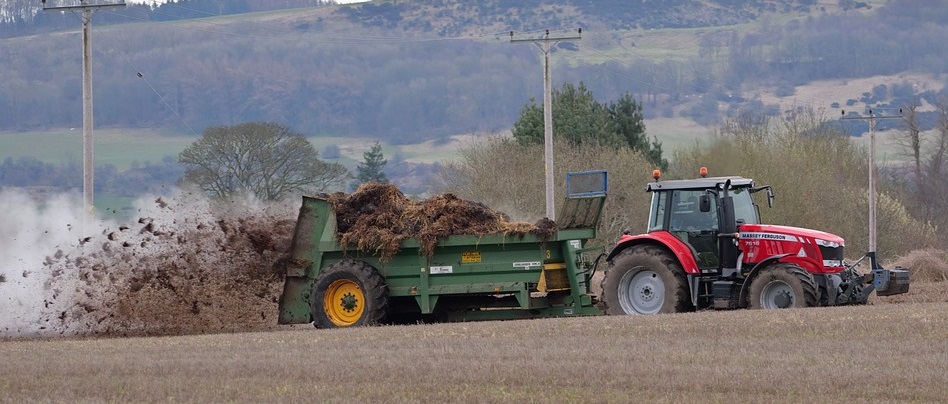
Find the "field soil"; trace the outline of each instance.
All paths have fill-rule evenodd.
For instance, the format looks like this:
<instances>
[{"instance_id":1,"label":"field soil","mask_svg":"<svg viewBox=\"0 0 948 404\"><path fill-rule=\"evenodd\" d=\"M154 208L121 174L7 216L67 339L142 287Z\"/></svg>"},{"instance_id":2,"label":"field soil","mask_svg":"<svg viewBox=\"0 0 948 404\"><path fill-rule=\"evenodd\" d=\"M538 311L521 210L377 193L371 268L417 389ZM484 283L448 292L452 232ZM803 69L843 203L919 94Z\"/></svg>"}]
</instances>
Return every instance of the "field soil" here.
<instances>
[{"instance_id":1,"label":"field soil","mask_svg":"<svg viewBox=\"0 0 948 404\"><path fill-rule=\"evenodd\" d=\"M942 380L948 369L948 354L942 341L948 341L948 303L903 303L872 306L756 311L706 312L649 316L617 316L317 330L312 328L263 332L163 337L16 340L0 343L0 402L42 401L47 402L212 402L235 401L270 402L358 402L568 402L941 402L948 396L948 385Z\"/></svg>"}]
</instances>

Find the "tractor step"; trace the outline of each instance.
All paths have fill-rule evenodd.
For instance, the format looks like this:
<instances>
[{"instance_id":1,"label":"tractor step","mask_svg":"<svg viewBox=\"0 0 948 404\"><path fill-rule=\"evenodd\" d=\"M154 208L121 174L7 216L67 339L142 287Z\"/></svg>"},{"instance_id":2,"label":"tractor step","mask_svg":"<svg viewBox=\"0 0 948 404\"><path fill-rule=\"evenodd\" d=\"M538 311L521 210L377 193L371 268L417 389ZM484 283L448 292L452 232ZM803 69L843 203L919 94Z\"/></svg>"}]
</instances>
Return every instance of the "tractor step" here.
<instances>
[{"instance_id":1,"label":"tractor step","mask_svg":"<svg viewBox=\"0 0 948 404\"><path fill-rule=\"evenodd\" d=\"M739 297L740 285L732 281L715 281L713 284L713 308L718 309L733 309L739 307Z\"/></svg>"}]
</instances>

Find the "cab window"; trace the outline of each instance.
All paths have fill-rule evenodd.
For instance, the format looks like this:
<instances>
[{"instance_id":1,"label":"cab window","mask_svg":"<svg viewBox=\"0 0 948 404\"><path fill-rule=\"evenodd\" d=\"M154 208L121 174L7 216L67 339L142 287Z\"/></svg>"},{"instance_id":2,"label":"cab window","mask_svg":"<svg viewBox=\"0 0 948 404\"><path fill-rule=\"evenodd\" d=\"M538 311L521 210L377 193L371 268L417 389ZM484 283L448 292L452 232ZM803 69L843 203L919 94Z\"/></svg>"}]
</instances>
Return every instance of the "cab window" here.
<instances>
[{"instance_id":1,"label":"cab window","mask_svg":"<svg viewBox=\"0 0 948 404\"><path fill-rule=\"evenodd\" d=\"M699 199L707 191L701 190L678 190L672 192L672 211L669 226L669 231L706 231L717 230L718 226L717 215L716 202L715 198L711 198L711 208L710 212L700 212Z\"/></svg>"}]
</instances>

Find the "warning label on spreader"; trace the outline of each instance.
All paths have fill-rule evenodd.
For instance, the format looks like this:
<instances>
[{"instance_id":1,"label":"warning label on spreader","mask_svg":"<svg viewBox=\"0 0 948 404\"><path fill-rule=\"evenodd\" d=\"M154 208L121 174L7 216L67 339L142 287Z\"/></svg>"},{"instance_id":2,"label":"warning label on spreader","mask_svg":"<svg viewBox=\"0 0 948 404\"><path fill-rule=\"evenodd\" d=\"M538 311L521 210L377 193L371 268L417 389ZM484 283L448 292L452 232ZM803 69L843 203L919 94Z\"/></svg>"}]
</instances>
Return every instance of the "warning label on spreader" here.
<instances>
[{"instance_id":1,"label":"warning label on spreader","mask_svg":"<svg viewBox=\"0 0 948 404\"><path fill-rule=\"evenodd\" d=\"M462 252L461 262L462 264L473 263L479 263L482 261L481 254L478 250L474 252Z\"/></svg>"}]
</instances>

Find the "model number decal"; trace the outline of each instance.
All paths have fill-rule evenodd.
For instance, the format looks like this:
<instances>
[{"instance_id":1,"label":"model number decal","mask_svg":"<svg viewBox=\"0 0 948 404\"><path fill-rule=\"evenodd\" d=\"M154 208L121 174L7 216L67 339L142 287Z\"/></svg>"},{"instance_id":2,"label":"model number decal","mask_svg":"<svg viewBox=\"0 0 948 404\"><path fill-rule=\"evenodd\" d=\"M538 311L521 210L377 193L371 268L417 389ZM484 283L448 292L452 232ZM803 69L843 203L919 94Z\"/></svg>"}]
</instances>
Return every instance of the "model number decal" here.
<instances>
[{"instance_id":1,"label":"model number decal","mask_svg":"<svg viewBox=\"0 0 948 404\"><path fill-rule=\"evenodd\" d=\"M430 274L449 274L453 273L453 267L451 266L431 266L430 269Z\"/></svg>"},{"instance_id":2,"label":"model number decal","mask_svg":"<svg viewBox=\"0 0 948 404\"><path fill-rule=\"evenodd\" d=\"M528 269L532 267L540 267L542 263L538 262L513 262L513 267L517 268L521 268Z\"/></svg>"}]
</instances>

